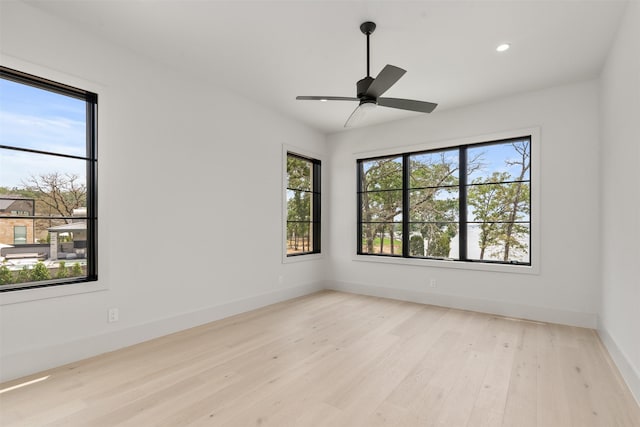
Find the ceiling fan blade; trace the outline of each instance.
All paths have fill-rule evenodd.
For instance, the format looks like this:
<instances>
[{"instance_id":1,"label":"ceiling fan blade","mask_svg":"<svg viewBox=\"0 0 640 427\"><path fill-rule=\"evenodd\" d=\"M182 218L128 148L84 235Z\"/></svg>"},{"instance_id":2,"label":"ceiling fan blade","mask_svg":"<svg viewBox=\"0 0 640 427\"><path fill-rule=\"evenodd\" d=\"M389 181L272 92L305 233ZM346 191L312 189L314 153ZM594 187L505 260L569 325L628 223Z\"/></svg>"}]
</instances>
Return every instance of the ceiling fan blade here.
<instances>
[{"instance_id":1,"label":"ceiling fan blade","mask_svg":"<svg viewBox=\"0 0 640 427\"><path fill-rule=\"evenodd\" d=\"M385 92L403 76L406 72L406 70L387 64L382 70L371 84L365 93L367 97L377 98Z\"/></svg>"},{"instance_id":2,"label":"ceiling fan blade","mask_svg":"<svg viewBox=\"0 0 640 427\"><path fill-rule=\"evenodd\" d=\"M430 113L437 107L436 103L427 102L407 99L391 98L378 98L377 103L381 106L425 113Z\"/></svg>"},{"instance_id":3,"label":"ceiling fan blade","mask_svg":"<svg viewBox=\"0 0 640 427\"><path fill-rule=\"evenodd\" d=\"M296 99L299 100L318 100L323 101L321 100L330 101L359 101L359 98L349 97L325 96L297 96Z\"/></svg>"},{"instance_id":4,"label":"ceiling fan blade","mask_svg":"<svg viewBox=\"0 0 640 427\"><path fill-rule=\"evenodd\" d=\"M359 105L351 114L347 120L344 125L345 128L354 126L355 125L363 118L366 112L362 107L362 105Z\"/></svg>"}]
</instances>

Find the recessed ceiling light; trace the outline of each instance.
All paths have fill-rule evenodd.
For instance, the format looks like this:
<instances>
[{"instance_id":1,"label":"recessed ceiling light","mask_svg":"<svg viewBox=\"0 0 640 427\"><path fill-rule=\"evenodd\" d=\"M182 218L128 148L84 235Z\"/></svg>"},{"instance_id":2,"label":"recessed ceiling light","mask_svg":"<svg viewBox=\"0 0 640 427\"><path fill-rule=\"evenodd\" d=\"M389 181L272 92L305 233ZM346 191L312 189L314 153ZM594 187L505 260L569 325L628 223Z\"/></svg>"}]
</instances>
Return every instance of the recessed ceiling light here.
<instances>
[{"instance_id":1,"label":"recessed ceiling light","mask_svg":"<svg viewBox=\"0 0 640 427\"><path fill-rule=\"evenodd\" d=\"M510 44L506 43L504 43L497 46L496 51L501 52L503 52L509 49L510 48Z\"/></svg>"},{"instance_id":2,"label":"recessed ceiling light","mask_svg":"<svg viewBox=\"0 0 640 427\"><path fill-rule=\"evenodd\" d=\"M327 102L327 99L320 99L321 102Z\"/></svg>"}]
</instances>

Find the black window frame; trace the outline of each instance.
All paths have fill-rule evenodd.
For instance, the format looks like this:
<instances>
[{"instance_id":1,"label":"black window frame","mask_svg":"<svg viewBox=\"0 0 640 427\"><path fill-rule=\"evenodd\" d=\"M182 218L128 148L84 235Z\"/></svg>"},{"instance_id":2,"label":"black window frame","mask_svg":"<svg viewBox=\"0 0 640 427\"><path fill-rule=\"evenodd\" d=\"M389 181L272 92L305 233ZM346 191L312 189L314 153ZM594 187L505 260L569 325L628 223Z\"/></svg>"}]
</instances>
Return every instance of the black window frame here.
<instances>
[{"instance_id":1,"label":"black window frame","mask_svg":"<svg viewBox=\"0 0 640 427\"><path fill-rule=\"evenodd\" d=\"M40 155L53 156L86 161L86 184L87 192L86 196L87 210L86 216L36 216L34 211L32 215L16 215L11 218L30 219L62 219L85 220L87 229L87 251L86 256L87 262L86 275L62 279L53 279L0 286L0 292L7 292L38 288L66 285L78 283L93 282L98 280L98 232L97 228L98 216L98 169L97 146L98 132L97 128L98 108L98 97L96 93L78 88L4 66L0 66L0 78L54 93L84 101L86 105L86 149L85 156L46 151L30 148L0 144L0 149L10 150Z\"/></svg>"},{"instance_id":2,"label":"black window frame","mask_svg":"<svg viewBox=\"0 0 640 427\"><path fill-rule=\"evenodd\" d=\"M516 261L506 261L469 258L467 254L467 225L479 222L467 220L467 189L474 184L467 182L467 153L468 149L477 147L495 145L527 140L529 144L529 158L530 166L533 162L532 143L534 137L530 134L520 136L440 148L398 153L356 159L357 206L356 251L358 256L433 260L468 263L528 266L532 266L533 251L532 250L533 220L530 212L528 221L523 221L529 224L528 255L528 262ZM458 150L459 173L458 180L458 245L459 251L458 258L451 258L410 255L409 247L410 241L410 189L410 157L414 155L444 152ZM363 252L362 234L364 222L362 216L362 195L367 192L362 190L361 168L362 162L401 157L402 170L402 254L396 254ZM530 187L528 202L530 208L532 204L533 182L533 171L529 166L529 179L521 182L528 182Z\"/></svg>"},{"instance_id":3,"label":"black window frame","mask_svg":"<svg viewBox=\"0 0 640 427\"><path fill-rule=\"evenodd\" d=\"M311 163L312 169L311 173L312 177L312 186L311 190L299 189L289 187L289 180L287 176L285 191L301 191L310 193L312 198L311 220L312 248L310 251L291 253L287 253L287 247L288 225L292 222L303 222L301 221L290 221L286 213L285 216L285 252L286 258L290 258L321 253L321 160L311 157L299 154L295 152L286 150L285 164L287 163L290 156L307 162ZM287 200L285 196L285 207L287 204Z\"/></svg>"}]
</instances>

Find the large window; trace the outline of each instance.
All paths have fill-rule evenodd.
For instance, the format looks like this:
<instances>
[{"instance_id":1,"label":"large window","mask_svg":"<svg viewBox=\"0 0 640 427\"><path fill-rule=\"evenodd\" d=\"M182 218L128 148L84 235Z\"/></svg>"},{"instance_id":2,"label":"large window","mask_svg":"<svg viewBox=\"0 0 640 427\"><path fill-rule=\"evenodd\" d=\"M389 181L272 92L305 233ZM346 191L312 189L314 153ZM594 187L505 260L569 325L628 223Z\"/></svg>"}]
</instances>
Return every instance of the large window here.
<instances>
[{"instance_id":1,"label":"large window","mask_svg":"<svg viewBox=\"0 0 640 427\"><path fill-rule=\"evenodd\" d=\"M287 163L286 206L287 213L286 228L286 251L288 257L306 254L320 253L320 170L321 164L318 160L287 152L286 159Z\"/></svg>"},{"instance_id":2,"label":"large window","mask_svg":"<svg viewBox=\"0 0 640 427\"><path fill-rule=\"evenodd\" d=\"M412 258L427 258L447 260L530 265L531 227L530 211L531 207L531 136L457 147L358 160L358 254Z\"/></svg>"},{"instance_id":3,"label":"large window","mask_svg":"<svg viewBox=\"0 0 640 427\"><path fill-rule=\"evenodd\" d=\"M96 154L96 133L97 95L92 93L6 68L0 66L0 291L4 291L97 280L96 229L97 221L96 190L97 161Z\"/></svg>"}]
</instances>

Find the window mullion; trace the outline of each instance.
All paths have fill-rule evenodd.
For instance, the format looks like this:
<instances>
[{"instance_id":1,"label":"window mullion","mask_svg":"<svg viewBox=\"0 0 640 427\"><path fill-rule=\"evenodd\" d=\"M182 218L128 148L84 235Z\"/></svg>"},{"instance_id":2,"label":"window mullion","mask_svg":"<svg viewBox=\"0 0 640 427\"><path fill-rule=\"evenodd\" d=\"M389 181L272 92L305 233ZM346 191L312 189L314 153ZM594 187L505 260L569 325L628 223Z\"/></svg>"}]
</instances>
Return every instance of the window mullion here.
<instances>
[{"instance_id":1,"label":"window mullion","mask_svg":"<svg viewBox=\"0 0 640 427\"><path fill-rule=\"evenodd\" d=\"M402 202L402 257L409 257L409 211L410 207L409 198L410 174L410 161L409 154L404 154L403 157Z\"/></svg>"},{"instance_id":2,"label":"window mullion","mask_svg":"<svg viewBox=\"0 0 640 427\"><path fill-rule=\"evenodd\" d=\"M319 162L313 162L313 195L312 193L313 201L312 223L313 233L313 252L319 253L321 249L321 192L321 167Z\"/></svg>"},{"instance_id":3,"label":"window mullion","mask_svg":"<svg viewBox=\"0 0 640 427\"><path fill-rule=\"evenodd\" d=\"M362 183L362 177L364 173L362 161L357 161L357 180L356 178L357 185L357 231L357 244L356 248L357 254L362 254L362 220L363 222L362 213L363 206L362 203L363 192Z\"/></svg>"},{"instance_id":4,"label":"window mullion","mask_svg":"<svg viewBox=\"0 0 640 427\"><path fill-rule=\"evenodd\" d=\"M458 227L459 243L459 260L467 260L467 194L466 190L467 182L467 146L461 146L459 149L459 223Z\"/></svg>"}]
</instances>

